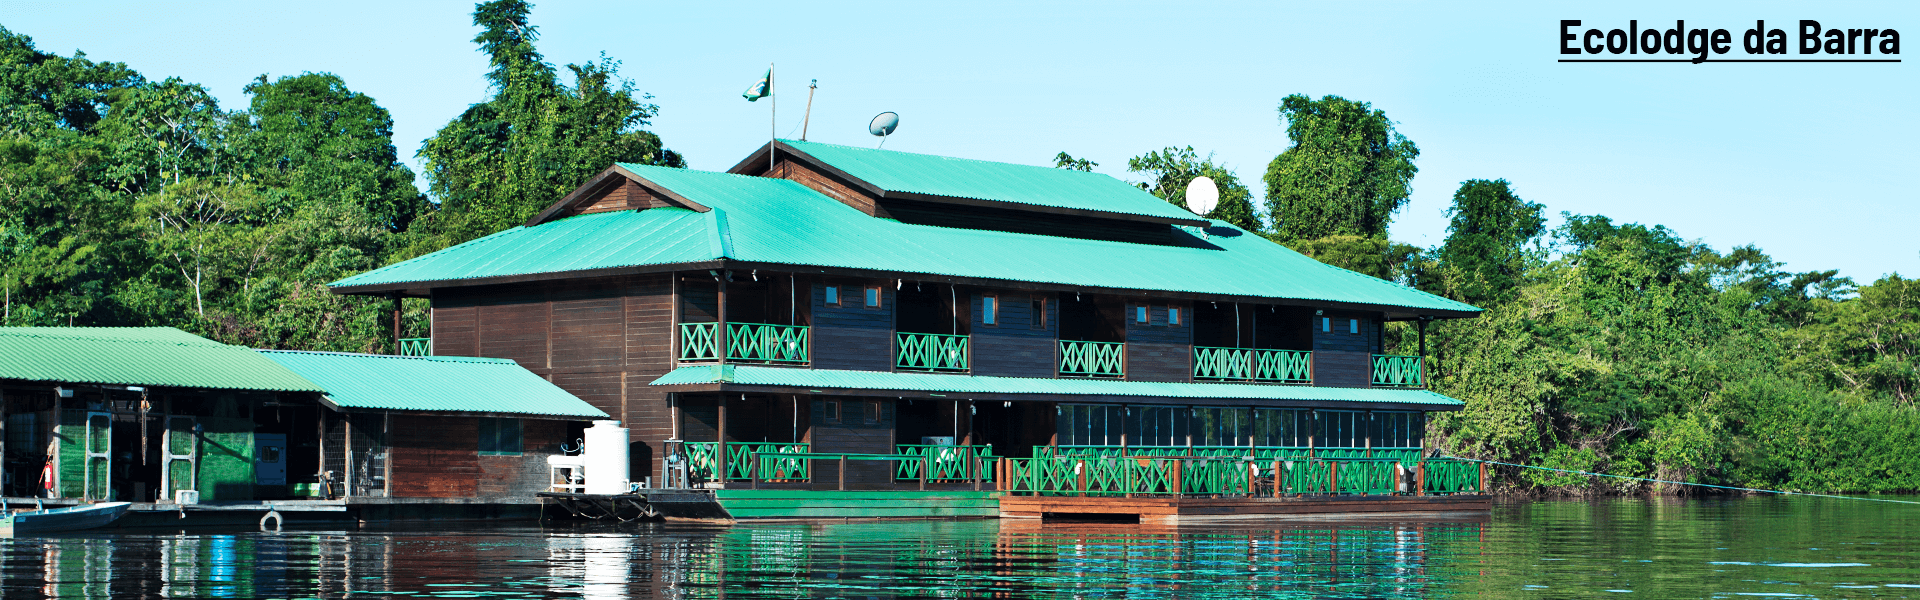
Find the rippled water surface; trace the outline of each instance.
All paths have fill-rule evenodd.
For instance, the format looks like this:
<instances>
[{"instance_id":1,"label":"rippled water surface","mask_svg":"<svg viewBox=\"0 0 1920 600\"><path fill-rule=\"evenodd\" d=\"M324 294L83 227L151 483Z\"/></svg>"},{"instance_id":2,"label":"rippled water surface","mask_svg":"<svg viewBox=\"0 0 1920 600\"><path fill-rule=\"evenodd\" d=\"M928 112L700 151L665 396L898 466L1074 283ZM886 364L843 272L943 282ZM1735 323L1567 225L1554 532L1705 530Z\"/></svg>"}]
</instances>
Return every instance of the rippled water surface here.
<instances>
[{"instance_id":1,"label":"rippled water surface","mask_svg":"<svg viewBox=\"0 0 1920 600\"><path fill-rule=\"evenodd\" d=\"M1628 594L1644 597L1920 597L1920 505L1816 499L1762 499L1694 501L1535 502L1498 505L1490 519L1428 522L1314 522L1171 530L1112 525L1026 526L992 521L795 524L722 527L677 525L508 527L467 525L340 531L189 533L157 531L0 540L0 597L204 597L915 598L1571 597Z\"/></svg>"}]
</instances>

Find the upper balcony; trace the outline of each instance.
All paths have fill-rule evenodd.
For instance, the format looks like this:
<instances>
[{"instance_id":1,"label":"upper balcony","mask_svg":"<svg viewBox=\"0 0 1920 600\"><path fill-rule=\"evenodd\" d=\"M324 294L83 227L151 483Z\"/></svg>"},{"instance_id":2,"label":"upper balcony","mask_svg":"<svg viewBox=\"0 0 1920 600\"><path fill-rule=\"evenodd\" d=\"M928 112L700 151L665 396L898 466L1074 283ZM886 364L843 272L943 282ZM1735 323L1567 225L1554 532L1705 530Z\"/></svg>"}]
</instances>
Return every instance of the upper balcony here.
<instances>
[{"instance_id":1,"label":"upper balcony","mask_svg":"<svg viewBox=\"0 0 1920 600\"><path fill-rule=\"evenodd\" d=\"M1371 383L1372 387L1425 388L1424 357L1418 356L1374 354L1371 363Z\"/></svg>"},{"instance_id":2,"label":"upper balcony","mask_svg":"<svg viewBox=\"0 0 1920 600\"><path fill-rule=\"evenodd\" d=\"M726 323L725 358L729 362L798 365L808 365L811 361L810 327L753 323ZM680 349L678 359L682 362L703 362L720 360L721 344L718 322L684 323L680 325Z\"/></svg>"},{"instance_id":3,"label":"upper balcony","mask_svg":"<svg viewBox=\"0 0 1920 600\"><path fill-rule=\"evenodd\" d=\"M1193 380L1200 381L1312 384L1311 352L1294 350L1237 348L1194 346L1193 351Z\"/></svg>"}]
</instances>

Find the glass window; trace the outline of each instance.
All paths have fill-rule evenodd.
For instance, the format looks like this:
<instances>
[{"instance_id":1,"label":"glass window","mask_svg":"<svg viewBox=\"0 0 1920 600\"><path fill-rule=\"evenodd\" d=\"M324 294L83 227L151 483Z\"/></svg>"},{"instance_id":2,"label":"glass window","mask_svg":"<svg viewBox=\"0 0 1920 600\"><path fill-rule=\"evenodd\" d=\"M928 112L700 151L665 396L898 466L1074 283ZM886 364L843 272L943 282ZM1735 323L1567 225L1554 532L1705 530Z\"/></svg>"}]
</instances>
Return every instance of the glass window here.
<instances>
[{"instance_id":1,"label":"glass window","mask_svg":"<svg viewBox=\"0 0 1920 600\"><path fill-rule=\"evenodd\" d=\"M997 297L993 296L983 296L982 301L982 314L983 324L990 325L997 325Z\"/></svg>"},{"instance_id":2,"label":"glass window","mask_svg":"<svg viewBox=\"0 0 1920 600\"><path fill-rule=\"evenodd\" d=\"M1047 318L1047 300L1044 296L1034 295L1031 301L1031 317L1030 321L1032 329L1048 329Z\"/></svg>"},{"instance_id":3,"label":"glass window","mask_svg":"<svg viewBox=\"0 0 1920 600\"><path fill-rule=\"evenodd\" d=\"M479 418L478 451L479 455L520 455L522 451L522 425L520 419L506 418Z\"/></svg>"},{"instance_id":4,"label":"glass window","mask_svg":"<svg viewBox=\"0 0 1920 600\"><path fill-rule=\"evenodd\" d=\"M1349 319L1349 334L1358 334L1359 332L1358 319Z\"/></svg>"},{"instance_id":5,"label":"glass window","mask_svg":"<svg viewBox=\"0 0 1920 600\"><path fill-rule=\"evenodd\" d=\"M865 306L869 308L877 308L881 306L881 289L877 286L868 286L865 291Z\"/></svg>"},{"instance_id":6,"label":"glass window","mask_svg":"<svg viewBox=\"0 0 1920 600\"><path fill-rule=\"evenodd\" d=\"M869 401L864 404L864 411L863 416L865 424L876 424L882 422L882 404L878 401Z\"/></svg>"},{"instance_id":7,"label":"glass window","mask_svg":"<svg viewBox=\"0 0 1920 600\"><path fill-rule=\"evenodd\" d=\"M829 400L824 402L823 407L823 417L826 422L832 424L838 424L841 419L841 402L837 400Z\"/></svg>"},{"instance_id":8,"label":"glass window","mask_svg":"<svg viewBox=\"0 0 1920 600\"><path fill-rule=\"evenodd\" d=\"M830 306L839 306L841 303L839 286L825 286L825 303Z\"/></svg>"},{"instance_id":9,"label":"glass window","mask_svg":"<svg viewBox=\"0 0 1920 600\"><path fill-rule=\"evenodd\" d=\"M1150 324L1150 314L1149 307L1143 303L1135 306L1136 318L1136 322L1140 324Z\"/></svg>"},{"instance_id":10,"label":"glass window","mask_svg":"<svg viewBox=\"0 0 1920 600\"><path fill-rule=\"evenodd\" d=\"M1326 317L1322 317L1322 322L1321 324L1323 332L1330 332L1330 318Z\"/></svg>"},{"instance_id":11,"label":"glass window","mask_svg":"<svg viewBox=\"0 0 1920 600\"><path fill-rule=\"evenodd\" d=\"M1168 310L1168 325L1177 326L1182 324L1181 319L1181 310L1179 306L1169 305Z\"/></svg>"}]
</instances>

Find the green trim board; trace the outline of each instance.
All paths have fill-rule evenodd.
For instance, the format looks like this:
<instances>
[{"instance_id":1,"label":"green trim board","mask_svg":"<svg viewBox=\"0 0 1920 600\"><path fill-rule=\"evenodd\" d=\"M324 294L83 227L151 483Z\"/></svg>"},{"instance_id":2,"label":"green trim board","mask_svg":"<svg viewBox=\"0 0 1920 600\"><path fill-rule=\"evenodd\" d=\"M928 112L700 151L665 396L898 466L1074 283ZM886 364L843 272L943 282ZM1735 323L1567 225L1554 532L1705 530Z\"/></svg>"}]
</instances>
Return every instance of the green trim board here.
<instances>
[{"instance_id":1,"label":"green trim board","mask_svg":"<svg viewBox=\"0 0 1920 600\"><path fill-rule=\"evenodd\" d=\"M1462 401L1422 389L1345 388L1231 383L1190 383L1148 382L1085 378L1032 378L821 369L801 369L728 364L682 366L649 383L655 386L676 386L710 384L957 393L1109 396L1147 397L1203 401L1216 399L1335 402L1432 406L1434 410L1452 410L1465 406Z\"/></svg>"},{"instance_id":2,"label":"green trim board","mask_svg":"<svg viewBox=\"0 0 1920 600\"><path fill-rule=\"evenodd\" d=\"M998 499L1001 493L992 491L840 491L715 489L716 500L734 519L775 518L927 518L950 517L997 517L999 513Z\"/></svg>"},{"instance_id":3,"label":"green trim board","mask_svg":"<svg viewBox=\"0 0 1920 600\"><path fill-rule=\"evenodd\" d=\"M168 327L121 328L101 327L0 327L0 379L77 383L233 390L252 390L294 392L323 392L323 388L245 347L227 345Z\"/></svg>"},{"instance_id":4,"label":"green trim board","mask_svg":"<svg viewBox=\"0 0 1920 600\"><path fill-rule=\"evenodd\" d=\"M584 419L608 419L609 415L508 359L440 356L427 357L296 351L262 350L258 354L325 387L330 401L343 409L368 409L507 414Z\"/></svg>"},{"instance_id":5,"label":"green trim board","mask_svg":"<svg viewBox=\"0 0 1920 600\"><path fill-rule=\"evenodd\" d=\"M1218 220L1205 230L1169 226L1187 238L1185 245L1157 245L909 224L873 217L793 181L680 169L621 164L638 177L710 207L706 212L670 207L585 214L507 230L443 250L330 283L340 293L366 293L543 278L580 277L675 265L713 265L716 261L889 273L903 273L1042 285L1321 302L1406 309L1398 312L1471 316L1480 308L1325 264Z\"/></svg>"}]
</instances>

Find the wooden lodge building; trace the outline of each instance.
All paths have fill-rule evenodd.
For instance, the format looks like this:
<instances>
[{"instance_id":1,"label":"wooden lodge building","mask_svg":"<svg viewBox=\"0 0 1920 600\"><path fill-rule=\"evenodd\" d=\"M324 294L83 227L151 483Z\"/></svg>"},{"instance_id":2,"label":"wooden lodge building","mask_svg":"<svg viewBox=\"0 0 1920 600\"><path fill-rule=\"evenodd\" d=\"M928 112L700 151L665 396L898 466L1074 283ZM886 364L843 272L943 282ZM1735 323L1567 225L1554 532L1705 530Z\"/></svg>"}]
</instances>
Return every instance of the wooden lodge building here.
<instances>
[{"instance_id":1,"label":"wooden lodge building","mask_svg":"<svg viewBox=\"0 0 1920 600\"><path fill-rule=\"evenodd\" d=\"M463 515L429 506L455 504L477 508L464 516L539 514L535 495L550 488L548 456L564 454L591 421L609 416L509 360L256 350L224 344L171 328L0 327L0 457L4 465L0 492L15 508L97 501L130 501L176 528L188 512L229 511L248 524L275 507L331 518L459 518Z\"/></svg>"},{"instance_id":2,"label":"wooden lodge building","mask_svg":"<svg viewBox=\"0 0 1920 600\"><path fill-rule=\"evenodd\" d=\"M1383 354L1382 328L1387 322L1475 317L1475 307L1323 264L1226 223L1201 218L1107 175L780 139L724 173L615 164L519 227L329 284L336 293L431 298L431 355L507 358L623 422L630 429L632 478L681 485L674 467L685 463L691 486L717 488L736 516L895 516L884 508L821 512L754 507L747 499L879 490L981 491L1004 502L1017 496L1341 494L1391 495L1478 491L1481 478L1420 458L1427 413L1460 409L1462 402L1425 390L1423 357Z\"/></svg>"}]
</instances>

